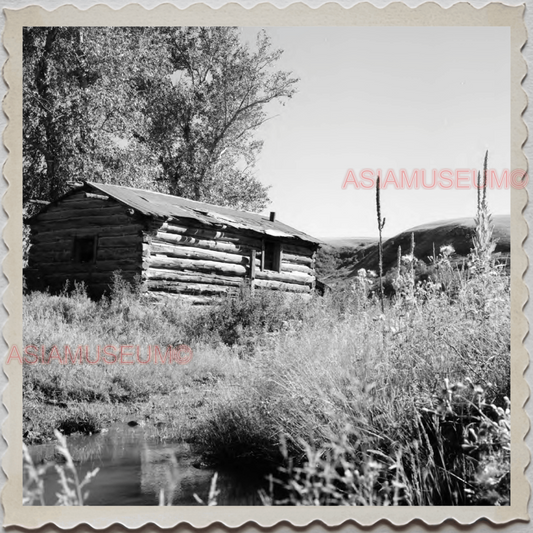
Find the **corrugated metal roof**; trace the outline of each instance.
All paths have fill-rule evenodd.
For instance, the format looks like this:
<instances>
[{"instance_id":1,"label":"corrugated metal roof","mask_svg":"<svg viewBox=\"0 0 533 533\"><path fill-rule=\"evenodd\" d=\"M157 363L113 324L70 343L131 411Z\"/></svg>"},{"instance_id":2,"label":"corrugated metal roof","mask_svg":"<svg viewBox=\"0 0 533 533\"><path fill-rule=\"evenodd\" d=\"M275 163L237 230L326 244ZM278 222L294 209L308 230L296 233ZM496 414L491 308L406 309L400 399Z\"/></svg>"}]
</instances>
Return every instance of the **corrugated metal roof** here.
<instances>
[{"instance_id":1,"label":"corrugated metal roof","mask_svg":"<svg viewBox=\"0 0 533 533\"><path fill-rule=\"evenodd\" d=\"M275 237L296 238L309 242L320 244L321 241L278 221L272 222L266 217L261 215L205 203L157 192L114 185L89 182L85 182L85 186L95 191L105 194L147 216L170 218L186 218L195 220L209 226L219 227L222 225L237 229L244 229Z\"/></svg>"}]
</instances>

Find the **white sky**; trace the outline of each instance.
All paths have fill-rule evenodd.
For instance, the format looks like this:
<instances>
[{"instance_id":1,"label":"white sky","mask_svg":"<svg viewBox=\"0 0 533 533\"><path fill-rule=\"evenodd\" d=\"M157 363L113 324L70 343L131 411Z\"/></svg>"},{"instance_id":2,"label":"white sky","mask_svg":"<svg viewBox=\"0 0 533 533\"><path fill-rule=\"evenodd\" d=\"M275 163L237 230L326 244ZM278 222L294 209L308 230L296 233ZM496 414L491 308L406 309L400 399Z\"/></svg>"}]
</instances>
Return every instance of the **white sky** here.
<instances>
[{"instance_id":1,"label":"white sky","mask_svg":"<svg viewBox=\"0 0 533 533\"><path fill-rule=\"evenodd\" d=\"M299 76L298 92L286 106L270 105L268 112L276 117L262 125L259 135L265 142L256 175L262 182L271 186L269 211L276 211L279 220L317 237L375 236L377 232L375 213L375 191L341 187L350 168L359 180L359 172L365 168L400 171L425 168L428 176L432 169L481 169L485 150L489 149L489 166L499 173L510 166L510 36L508 28L458 27L278 27L266 29L275 47L285 50L278 66ZM390 236L414 226L431 221L475 215L476 190L399 190L389 187L381 194L383 215L387 218L384 234ZM510 213L510 190L488 190L489 208L494 215ZM258 28L242 28L242 38L254 41Z\"/></svg>"}]
</instances>

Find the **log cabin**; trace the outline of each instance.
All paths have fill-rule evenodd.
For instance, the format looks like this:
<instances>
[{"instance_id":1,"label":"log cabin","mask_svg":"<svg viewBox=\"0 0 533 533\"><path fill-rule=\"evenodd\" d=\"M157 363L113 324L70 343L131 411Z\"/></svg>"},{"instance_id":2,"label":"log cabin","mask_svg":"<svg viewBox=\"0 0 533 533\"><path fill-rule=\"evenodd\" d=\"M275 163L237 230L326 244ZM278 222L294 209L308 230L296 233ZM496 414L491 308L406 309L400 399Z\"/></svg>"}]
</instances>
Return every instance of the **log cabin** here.
<instances>
[{"instance_id":1,"label":"log cabin","mask_svg":"<svg viewBox=\"0 0 533 533\"><path fill-rule=\"evenodd\" d=\"M143 291L157 298L173 296L195 303L210 303L214 298L238 291L243 287L309 295L314 291L316 283L315 258L320 241L275 219L275 213L266 216L208 204L157 192L101 183L85 182L42 209L27 221L30 228L30 245L25 279L27 290L48 290L53 293L61 291L67 283L84 282L90 295L97 298L109 292L115 271L128 281L139 280Z\"/></svg>"}]
</instances>

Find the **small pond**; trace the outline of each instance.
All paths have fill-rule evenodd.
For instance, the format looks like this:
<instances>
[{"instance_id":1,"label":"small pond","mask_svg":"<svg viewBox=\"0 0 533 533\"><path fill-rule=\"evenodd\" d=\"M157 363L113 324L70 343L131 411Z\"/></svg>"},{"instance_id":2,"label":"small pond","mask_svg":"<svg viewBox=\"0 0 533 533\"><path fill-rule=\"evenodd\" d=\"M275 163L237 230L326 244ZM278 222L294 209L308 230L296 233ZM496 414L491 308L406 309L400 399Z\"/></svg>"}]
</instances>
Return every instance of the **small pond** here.
<instances>
[{"instance_id":1,"label":"small pond","mask_svg":"<svg viewBox=\"0 0 533 533\"><path fill-rule=\"evenodd\" d=\"M107 506L120 505L125 506L158 505L160 492L163 488L167 501L170 496L174 505L199 505L194 496L195 492L206 503L213 475L218 472L217 488L220 492L217 499L219 505L262 505L257 492L262 488L266 490L268 486L265 476L254 472L248 467L240 469L201 468L199 458L192 445L185 443L169 443L156 438L150 429L140 426L130 427L126 424L116 424L107 431L90 436L74 435L67 438L67 443L73 457L81 481L89 471L99 468L99 472L85 489L89 491L85 505ZM56 494L60 489L57 471L51 466L44 475L45 504L54 505L57 500ZM57 459L55 444L33 445L29 450L35 465Z\"/></svg>"}]
</instances>

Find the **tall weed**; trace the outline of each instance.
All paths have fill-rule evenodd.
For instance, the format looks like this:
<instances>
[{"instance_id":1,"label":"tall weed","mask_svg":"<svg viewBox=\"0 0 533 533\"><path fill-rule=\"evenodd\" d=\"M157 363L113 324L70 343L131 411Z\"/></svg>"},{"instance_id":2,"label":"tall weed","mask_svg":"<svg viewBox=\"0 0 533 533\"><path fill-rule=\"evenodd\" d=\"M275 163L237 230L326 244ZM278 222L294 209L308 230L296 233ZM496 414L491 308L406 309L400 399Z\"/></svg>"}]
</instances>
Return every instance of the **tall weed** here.
<instances>
[{"instance_id":1,"label":"tall weed","mask_svg":"<svg viewBox=\"0 0 533 533\"><path fill-rule=\"evenodd\" d=\"M508 277L496 267L486 272L454 271L449 261L449 250L441 250L431 278L421 282L415 279L416 268L409 264L396 280L401 288L382 314L379 300L368 298L362 306L360 291L344 292L310 303L297 335L281 335L265 356L254 360L254 371L238 384L240 393L221 403L211 418L197 429L212 461L243 460L247 455L257 462L279 460L279 445L286 436L286 457L291 461L283 479L290 494L288 502L306 504L400 504L417 505L440 504L505 504L508 500L508 398L510 394L510 314ZM346 474L340 467L350 465Z\"/></svg>"}]
</instances>

